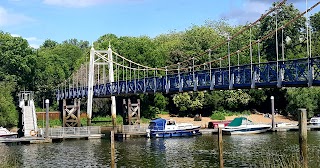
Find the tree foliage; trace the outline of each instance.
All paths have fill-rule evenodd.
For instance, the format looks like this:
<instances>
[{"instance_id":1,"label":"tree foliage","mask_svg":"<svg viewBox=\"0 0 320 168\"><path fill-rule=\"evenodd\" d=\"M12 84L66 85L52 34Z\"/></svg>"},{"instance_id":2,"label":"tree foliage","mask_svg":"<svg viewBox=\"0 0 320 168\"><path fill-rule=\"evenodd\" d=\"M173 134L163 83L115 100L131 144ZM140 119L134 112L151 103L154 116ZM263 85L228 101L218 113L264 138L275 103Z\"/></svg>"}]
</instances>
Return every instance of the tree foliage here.
<instances>
[{"instance_id":1,"label":"tree foliage","mask_svg":"<svg viewBox=\"0 0 320 168\"><path fill-rule=\"evenodd\" d=\"M301 35L305 34L300 30L304 30L305 26L305 18L301 17L294 22L295 23L290 25L283 29L283 37L284 41L285 57L290 59L295 58L301 58L306 56L306 51L302 50L305 46L305 41L301 41ZM275 30L276 26L279 28L283 25L287 23L296 17L300 14L299 10L293 6L293 3L288 5L283 5L277 10L270 15L261 21L259 35L258 33L258 38L264 37L272 31ZM276 34L273 35L265 41L263 43L263 55L266 55L267 60L271 61L276 60L277 50L278 50L278 56L281 60L282 42L282 33L281 31L277 33L278 44L278 48L276 46ZM277 3L274 3L273 6L277 5Z\"/></svg>"},{"instance_id":2,"label":"tree foliage","mask_svg":"<svg viewBox=\"0 0 320 168\"><path fill-rule=\"evenodd\" d=\"M315 115L315 114L319 114L320 106L319 107L320 103L320 88L289 88L287 92L287 98L289 101L287 107L288 112L296 117L297 117L297 114L298 108L306 108L308 113L308 117L311 117Z\"/></svg>"},{"instance_id":3,"label":"tree foliage","mask_svg":"<svg viewBox=\"0 0 320 168\"><path fill-rule=\"evenodd\" d=\"M15 106L13 99L12 92L14 92L14 89L15 83L10 81L4 81L0 82L0 126L10 127L15 126L18 124L18 113Z\"/></svg>"}]
</instances>

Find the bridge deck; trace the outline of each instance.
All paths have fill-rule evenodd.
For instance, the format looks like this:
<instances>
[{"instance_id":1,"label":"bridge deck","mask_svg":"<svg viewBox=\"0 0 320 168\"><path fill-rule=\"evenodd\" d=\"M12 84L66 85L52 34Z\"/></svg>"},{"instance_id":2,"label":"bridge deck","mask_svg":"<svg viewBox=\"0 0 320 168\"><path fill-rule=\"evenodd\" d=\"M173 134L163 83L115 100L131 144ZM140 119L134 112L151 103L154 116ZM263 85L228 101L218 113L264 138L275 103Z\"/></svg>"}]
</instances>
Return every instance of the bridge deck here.
<instances>
[{"instance_id":1,"label":"bridge deck","mask_svg":"<svg viewBox=\"0 0 320 168\"><path fill-rule=\"evenodd\" d=\"M111 83L97 84L93 86L93 97L108 97L114 95L125 95L145 93L156 93L154 92L171 93L207 90L219 90L238 89L261 88L288 87L301 87L320 86L320 57L313 57L311 58L307 58L274 62L270 62L257 64L217 68L180 73L173 74L169 74L165 76L160 76L148 77L124 81L116 81ZM56 93L57 100L79 98L88 97L88 86L83 86L75 88L66 87L64 88L59 88Z\"/></svg>"}]
</instances>

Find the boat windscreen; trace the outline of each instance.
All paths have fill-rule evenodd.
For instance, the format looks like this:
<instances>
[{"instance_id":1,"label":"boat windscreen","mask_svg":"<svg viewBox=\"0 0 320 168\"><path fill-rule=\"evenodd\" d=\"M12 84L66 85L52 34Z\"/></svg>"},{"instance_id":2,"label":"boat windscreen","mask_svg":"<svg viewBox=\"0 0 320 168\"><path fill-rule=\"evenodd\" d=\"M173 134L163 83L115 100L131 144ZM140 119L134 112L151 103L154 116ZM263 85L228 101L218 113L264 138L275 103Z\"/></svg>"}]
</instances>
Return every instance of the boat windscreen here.
<instances>
[{"instance_id":1,"label":"boat windscreen","mask_svg":"<svg viewBox=\"0 0 320 168\"><path fill-rule=\"evenodd\" d=\"M153 122L149 122L151 123L149 124L148 129L153 129L156 125L157 124Z\"/></svg>"}]
</instances>

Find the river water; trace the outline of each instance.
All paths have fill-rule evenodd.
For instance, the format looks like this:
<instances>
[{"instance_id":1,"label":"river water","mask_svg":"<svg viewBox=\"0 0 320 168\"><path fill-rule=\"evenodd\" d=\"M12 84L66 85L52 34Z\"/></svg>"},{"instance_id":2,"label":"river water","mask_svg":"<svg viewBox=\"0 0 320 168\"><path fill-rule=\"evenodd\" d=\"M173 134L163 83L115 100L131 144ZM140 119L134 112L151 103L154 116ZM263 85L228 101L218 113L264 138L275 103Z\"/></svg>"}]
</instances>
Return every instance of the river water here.
<instances>
[{"instance_id":1,"label":"river water","mask_svg":"<svg viewBox=\"0 0 320 168\"><path fill-rule=\"evenodd\" d=\"M202 136L179 138L156 139L138 138L116 141L116 167L145 167L149 168L156 167L172 167L176 168L195 167L219 167L218 156L217 135L202 135ZM94 140L75 140L65 141L58 143L19 145L10 145L0 144L0 167L9 167L7 166L19 167L110 167L110 139L96 139ZM223 136L224 148L224 157L225 167L285 167L298 161L299 149L298 132L280 132L276 133L272 133L249 135L241 135ZM308 132L309 167L319 167L320 141L320 131Z\"/></svg>"}]
</instances>

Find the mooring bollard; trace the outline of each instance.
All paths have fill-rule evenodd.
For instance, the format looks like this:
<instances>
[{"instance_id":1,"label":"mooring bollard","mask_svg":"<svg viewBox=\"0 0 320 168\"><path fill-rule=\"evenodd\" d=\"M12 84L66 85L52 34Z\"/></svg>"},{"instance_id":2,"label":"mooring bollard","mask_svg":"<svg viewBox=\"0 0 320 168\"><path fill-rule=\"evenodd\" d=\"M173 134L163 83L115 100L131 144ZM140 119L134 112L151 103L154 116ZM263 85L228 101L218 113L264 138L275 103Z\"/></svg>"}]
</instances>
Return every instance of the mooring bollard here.
<instances>
[{"instance_id":1,"label":"mooring bollard","mask_svg":"<svg viewBox=\"0 0 320 168\"><path fill-rule=\"evenodd\" d=\"M220 127L218 127L218 140L219 156L219 167L222 168L224 167L223 156L223 145L222 132L222 128Z\"/></svg>"},{"instance_id":2,"label":"mooring bollard","mask_svg":"<svg viewBox=\"0 0 320 168\"><path fill-rule=\"evenodd\" d=\"M48 139L49 137L49 100L47 99L45 100L46 108L46 123L45 138Z\"/></svg>"},{"instance_id":3,"label":"mooring bollard","mask_svg":"<svg viewBox=\"0 0 320 168\"><path fill-rule=\"evenodd\" d=\"M115 150L114 135L114 130L111 131L111 137L110 135L111 139L111 168L115 168L116 167L115 164Z\"/></svg>"},{"instance_id":4,"label":"mooring bollard","mask_svg":"<svg viewBox=\"0 0 320 168\"><path fill-rule=\"evenodd\" d=\"M300 155L300 161L303 168L307 168L308 167L307 152L307 116L306 109L302 108L300 108L299 110L298 108L299 124L299 137Z\"/></svg>"}]
</instances>

